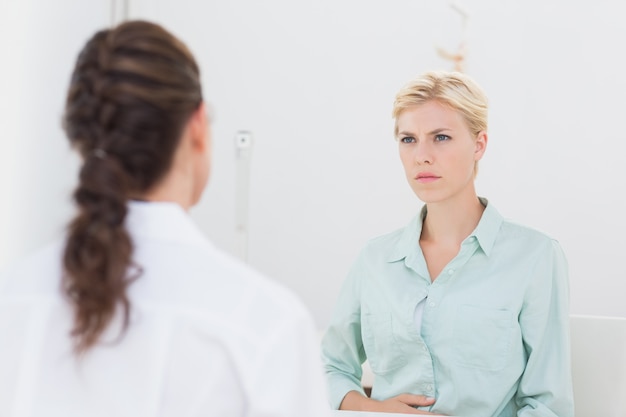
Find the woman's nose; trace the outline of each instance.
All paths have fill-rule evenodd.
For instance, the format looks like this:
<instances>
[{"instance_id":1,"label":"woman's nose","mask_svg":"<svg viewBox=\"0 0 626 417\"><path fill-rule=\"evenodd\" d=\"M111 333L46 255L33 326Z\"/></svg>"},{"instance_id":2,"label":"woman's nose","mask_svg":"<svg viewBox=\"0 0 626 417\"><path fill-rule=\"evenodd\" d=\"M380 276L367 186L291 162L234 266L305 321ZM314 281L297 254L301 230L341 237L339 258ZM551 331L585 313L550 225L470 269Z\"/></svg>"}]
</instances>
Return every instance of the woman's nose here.
<instances>
[{"instance_id":1,"label":"woman's nose","mask_svg":"<svg viewBox=\"0 0 626 417\"><path fill-rule=\"evenodd\" d=\"M433 159L432 154L432 150L429 144L422 142L418 142L415 147L414 158L415 163L419 165L426 164L432 164Z\"/></svg>"}]
</instances>

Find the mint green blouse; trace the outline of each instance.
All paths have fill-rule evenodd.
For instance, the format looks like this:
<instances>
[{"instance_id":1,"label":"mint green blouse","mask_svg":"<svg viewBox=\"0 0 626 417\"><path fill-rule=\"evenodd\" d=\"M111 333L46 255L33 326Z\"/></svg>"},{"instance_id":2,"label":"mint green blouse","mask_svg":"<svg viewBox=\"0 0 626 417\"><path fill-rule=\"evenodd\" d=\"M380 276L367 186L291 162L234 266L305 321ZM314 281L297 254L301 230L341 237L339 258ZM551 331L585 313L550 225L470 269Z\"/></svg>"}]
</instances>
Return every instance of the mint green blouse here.
<instances>
[{"instance_id":1,"label":"mint green blouse","mask_svg":"<svg viewBox=\"0 0 626 417\"><path fill-rule=\"evenodd\" d=\"M371 397L382 400L404 393L422 394L436 398L435 405L420 409L450 415L489 417L574 417L570 362L569 327L569 294L567 262L558 242L540 232L505 220L486 199L480 199L486 207L478 226L463 242L457 255L432 283L418 242L426 208L405 228L371 240L361 252L344 282L330 324L322 341L322 355L333 408L338 408L344 396L351 390L361 391L361 365L367 358L375 377ZM415 307L425 300L420 333L414 322Z\"/></svg>"}]
</instances>

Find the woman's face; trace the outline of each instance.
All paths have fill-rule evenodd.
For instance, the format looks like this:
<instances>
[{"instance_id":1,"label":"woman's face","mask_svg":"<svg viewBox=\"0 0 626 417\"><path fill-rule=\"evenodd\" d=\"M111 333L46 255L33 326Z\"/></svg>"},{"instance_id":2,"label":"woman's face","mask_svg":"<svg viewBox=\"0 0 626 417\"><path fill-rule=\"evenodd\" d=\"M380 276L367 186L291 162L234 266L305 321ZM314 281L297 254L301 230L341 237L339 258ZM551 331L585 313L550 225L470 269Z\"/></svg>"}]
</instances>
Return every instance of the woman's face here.
<instances>
[{"instance_id":1,"label":"woman's face","mask_svg":"<svg viewBox=\"0 0 626 417\"><path fill-rule=\"evenodd\" d=\"M398 142L400 156L408 182L418 198L426 203L437 203L450 200L467 192L474 193L474 171L476 162L482 158L487 144L487 134L481 131L475 138L471 133L464 119L460 113L443 105L437 101L429 101L423 104L408 108L400 113L397 119Z\"/></svg>"}]
</instances>

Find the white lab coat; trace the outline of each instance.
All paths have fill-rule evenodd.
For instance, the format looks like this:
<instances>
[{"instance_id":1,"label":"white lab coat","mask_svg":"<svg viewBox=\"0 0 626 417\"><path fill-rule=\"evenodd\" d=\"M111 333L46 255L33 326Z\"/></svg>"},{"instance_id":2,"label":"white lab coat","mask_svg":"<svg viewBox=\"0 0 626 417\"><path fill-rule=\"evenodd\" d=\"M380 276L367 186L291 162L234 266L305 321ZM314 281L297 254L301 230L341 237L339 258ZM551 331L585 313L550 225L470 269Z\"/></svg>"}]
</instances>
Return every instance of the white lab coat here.
<instances>
[{"instance_id":1,"label":"white lab coat","mask_svg":"<svg viewBox=\"0 0 626 417\"><path fill-rule=\"evenodd\" d=\"M172 203L150 203L131 202L126 222L134 243L134 260L144 269L141 277L130 286L131 322L127 332L119 338L120 320L119 315L103 336L103 341L80 359L73 355L69 335L72 325L72 312L60 291L62 241L46 248L0 275L0 417L68 417L217 416L318 417L330 415L319 357L316 332L310 314L293 294L218 250L202 235L182 208Z\"/></svg>"}]
</instances>

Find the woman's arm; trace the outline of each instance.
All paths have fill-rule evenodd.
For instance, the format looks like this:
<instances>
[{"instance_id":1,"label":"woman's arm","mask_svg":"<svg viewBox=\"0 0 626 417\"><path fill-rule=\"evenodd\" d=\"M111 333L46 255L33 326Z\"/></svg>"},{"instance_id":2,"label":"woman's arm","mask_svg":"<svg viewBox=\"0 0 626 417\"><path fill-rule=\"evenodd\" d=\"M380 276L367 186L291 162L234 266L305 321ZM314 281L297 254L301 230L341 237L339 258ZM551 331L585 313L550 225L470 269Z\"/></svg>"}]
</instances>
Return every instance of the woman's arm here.
<instances>
[{"instance_id":1,"label":"woman's arm","mask_svg":"<svg viewBox=\"0 0 626 417\"><path fill-rule=\"evenodd\" d=\"M559 417L574 417L573 393L571 375L569 326L569 290L567 261L558 242L550 241L546 247L544 254L537 262L523 308L519 318L524 346L528 356L527 363L518 388L516 399L519 408L518 417L532 416Z\"/></svg>"},{"instance_id":2,"label":"woman's arm","mask_svg":"<svg viewBox=\"0 0 626 417\"><path fill-rule=\"evenodd\" d=\"M353 391L365 395L361 384L362 370L362 364L366 358L361 336L361 297L360 282L362 266L362 262L359 257L353 266L342 286L332 315L330 324L322 340L322 361L324 366L329 392L330 405L334 409L338 409L343 399L347 393Z\"/></svg>"},{"instance_id":3,"label":"woman's arm","mask_svg":"<svg viewBox=\"0 0 626 417\"><path fill-rule=\"evenodd\" d=\"M346 394L340 406L340 410L367 411L375 412L396 413L424 415L436 415L432 413L418 410L413 407L417 406L429 406L435 403L435 399L421 395L407 394L402 394L383 401L379 401L368 398L359 392L355 391L351 391Z\"/></svg>"}]
</instances>

